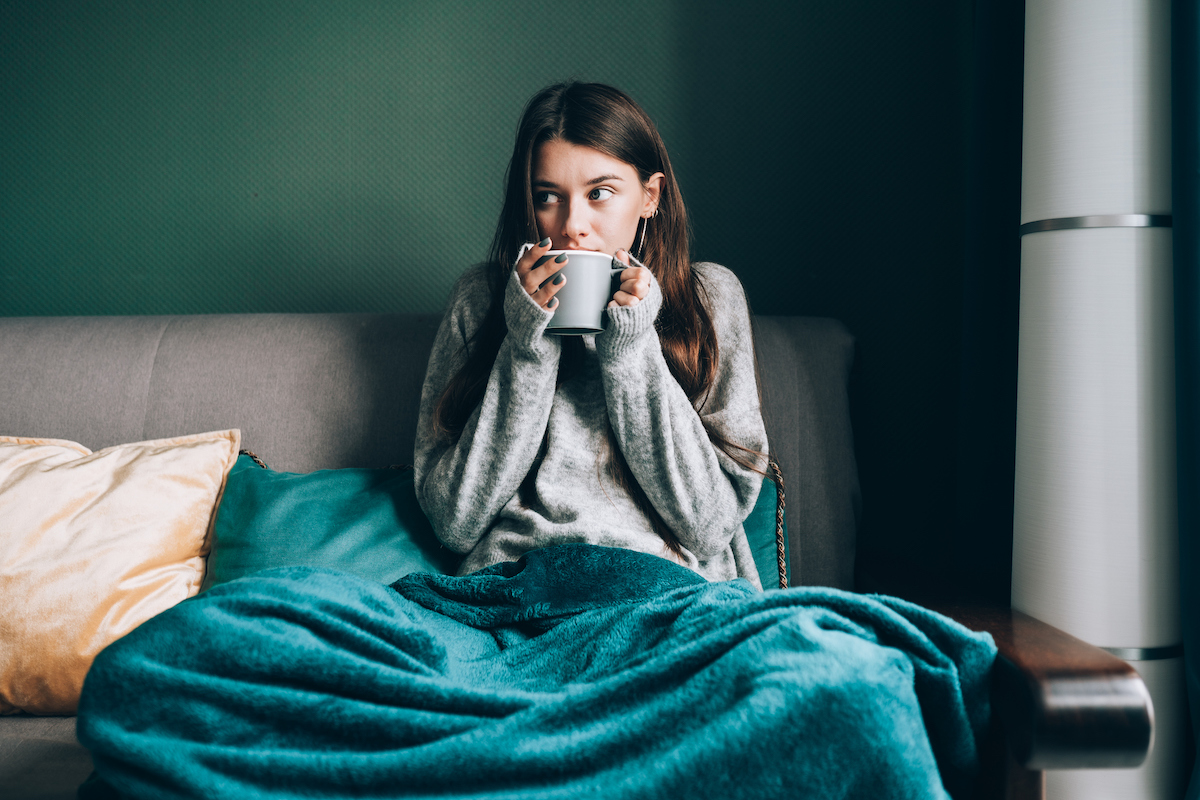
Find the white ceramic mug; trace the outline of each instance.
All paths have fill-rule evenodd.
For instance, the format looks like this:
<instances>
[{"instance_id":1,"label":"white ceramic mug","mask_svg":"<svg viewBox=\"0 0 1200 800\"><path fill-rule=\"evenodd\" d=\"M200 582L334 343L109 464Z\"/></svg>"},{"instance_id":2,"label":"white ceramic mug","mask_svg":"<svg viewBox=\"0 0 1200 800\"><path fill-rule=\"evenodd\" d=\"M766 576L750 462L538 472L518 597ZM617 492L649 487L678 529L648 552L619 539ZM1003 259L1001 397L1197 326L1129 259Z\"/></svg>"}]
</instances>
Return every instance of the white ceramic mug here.
<instances>
[{"instance_id":1,"label":"white ceramic mug","mask_svg":"<svg viewBox=\"0 0 1200 800\"><path fill-rule=\"evenodd\" d=\"M552 250L545 254L553 259L564 253L568 259L559 272L565 276L566 282L556 294L558 304L545 332L554 335L584 335L601 333L604 329L606 307L619 287L618 277L626 266L604 252L577 250Z\"/></svg>"}]
</instances>

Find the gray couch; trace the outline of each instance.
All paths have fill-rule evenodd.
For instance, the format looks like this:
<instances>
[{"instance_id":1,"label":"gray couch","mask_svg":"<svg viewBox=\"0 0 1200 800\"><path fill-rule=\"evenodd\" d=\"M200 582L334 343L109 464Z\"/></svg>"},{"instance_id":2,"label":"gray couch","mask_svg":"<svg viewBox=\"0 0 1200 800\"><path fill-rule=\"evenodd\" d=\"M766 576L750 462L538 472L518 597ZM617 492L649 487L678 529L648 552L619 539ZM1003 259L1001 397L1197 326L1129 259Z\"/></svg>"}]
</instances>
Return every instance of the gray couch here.
<instances>
[{"instance_id":1,"label":"gray couch","mask_svg":"<svg viewBox=\"0 0 1200 800\"><path fill-rule=\"evenodd\" d=\"M274 469L303 472L324 468L382 467L411 460L420 387L438 320L436 315L262 315L0 319L0 434L69 439L96 450L110 445L235 427L242 429L242 446L261 455ZM992 630L1002 649L993 692L998 711L979 797L1005 784L1030 792L1039 784L1036 769L1062 766L1133 765L1145 755L1150 729L1149 710L1122 661L1007 609L946 608L968 626ZM832 320L792 317L760 317L755 320L764 414L773 454L785 477L791 583L851 588L859 497L846 390L854 342L843 326ZM0 798L66 798L90 772L90 757L75 739L73 717L0 717ZM1052 699L1068 679L1091 680L1066 706ZM1047 645L1051 662L1022 646L1031 636ZM1085 724L1072 726L1068 717L1082 713ZM1065 663L1075 672L1054 671Z\"/></svg>"}]
</instances>

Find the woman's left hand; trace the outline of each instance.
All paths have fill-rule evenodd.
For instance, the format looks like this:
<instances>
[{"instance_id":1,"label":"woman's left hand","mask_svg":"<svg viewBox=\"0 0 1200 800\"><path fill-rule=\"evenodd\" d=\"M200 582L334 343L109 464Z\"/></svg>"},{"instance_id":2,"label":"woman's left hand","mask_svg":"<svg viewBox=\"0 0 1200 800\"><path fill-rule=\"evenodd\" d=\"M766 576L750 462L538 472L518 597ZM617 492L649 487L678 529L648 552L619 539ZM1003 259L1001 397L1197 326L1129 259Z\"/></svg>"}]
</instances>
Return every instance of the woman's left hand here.
<instances>
[{"instance_id":1,"label":"woman's left hand","mask_svg":"<svg viewBox=\"0 0 1200 800\"><path fill-rule=\"evenodd\" d=\"M650 271L644 267L630 266L629 253L622 248L616 253L616 258L627 266L620 275L621 284L609 303L608 308L619 306L633 306L646 297L649 291L651 276Z\"/></svg>"}]
</instances>

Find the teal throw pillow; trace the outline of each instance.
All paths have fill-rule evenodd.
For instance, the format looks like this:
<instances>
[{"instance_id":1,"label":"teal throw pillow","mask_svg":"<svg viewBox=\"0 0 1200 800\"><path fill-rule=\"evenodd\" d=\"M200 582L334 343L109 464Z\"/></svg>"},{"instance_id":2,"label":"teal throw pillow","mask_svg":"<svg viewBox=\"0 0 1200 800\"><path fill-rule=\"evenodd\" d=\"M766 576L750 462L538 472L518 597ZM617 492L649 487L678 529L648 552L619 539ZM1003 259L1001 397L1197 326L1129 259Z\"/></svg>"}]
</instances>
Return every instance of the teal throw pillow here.
<instances>
[{"instance_id":1,"label":"teal throw pillow","mask_svg":"<svg viewBox=\"0 0 1200 800\"><path fill-rule=\"evenodd\" d=\"M388 584L414 571L454 573L460 557L440 544L416 499L412 470L376 469L343 469L301 473L278 472L260 467L248 455L241 455L229 474L214 525L214 548L209 558L207 588L273 567L295 565L334 568ZM777 496L775 483L768 477L744 526L763 589L778 588L775 512ZM783 533L787 547L786 515Z\"/></svg>"},{"instance_id":2,"label":"teal throw pillow","mask_svg":"<svg viewBox=\"0 0 1200 800\"><path fill-rule=\"evenodd\" d=\"M776 530L776 518L777 488L773 480L768 477L764 481L755 506L743 524L758 572L764 590L779 588ZM785 513L783 523L785 553L788 552L787 522ZM789 585L792 578L789 574Z\"/></svg>"},{"instance_id":3,"label":"teal throw pillow","mask_svg":"<svg viewBox=\"0 0 1200 800\"><path fill-rule=\"evenodd\" d=\"M334 568L387 584L415 571L453 573L460 557L440 544L416 499L412 469L341 469L302 473L278 472L258 466L249 456L242 454L230 472L215 520L213 549L209 559L209 588L275 566L309 566Z\"/></svg>"}]
</instances>

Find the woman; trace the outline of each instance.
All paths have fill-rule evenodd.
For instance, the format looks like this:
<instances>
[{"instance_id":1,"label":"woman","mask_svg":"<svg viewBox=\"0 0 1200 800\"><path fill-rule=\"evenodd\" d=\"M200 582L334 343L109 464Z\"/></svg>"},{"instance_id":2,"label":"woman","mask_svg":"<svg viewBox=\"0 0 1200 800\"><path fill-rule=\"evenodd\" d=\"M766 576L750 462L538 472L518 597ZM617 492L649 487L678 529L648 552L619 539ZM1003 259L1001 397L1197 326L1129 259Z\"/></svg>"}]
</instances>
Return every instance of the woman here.
<instances>
[{"instance_id":1,"label":"woman","mask_svg":"<svg viewBox=\"0 0 1200 800\"><path fill-rule=\"evenodd\" d=\"M644 111L621 91L601 84L565 83L546 88L531 99L523 115L507 177L507 193L488 265L468 271L456 284L431 355L422 398L415 457L417 496L444 545L465 555L461 575L548 545L581 542L665 555L713 581L744 577L761 586L742 525L754 505L765 472L767 443L759 406L749 314L740 283L724 266L689 263L686 211L661 137ZM608 309L607 329L597 336L559 337L544 334L566 277L558 274L566 258L545 255L557 249L601 251L627 265Z\"/></svg>"}]
</instances>

